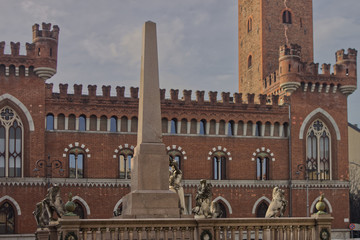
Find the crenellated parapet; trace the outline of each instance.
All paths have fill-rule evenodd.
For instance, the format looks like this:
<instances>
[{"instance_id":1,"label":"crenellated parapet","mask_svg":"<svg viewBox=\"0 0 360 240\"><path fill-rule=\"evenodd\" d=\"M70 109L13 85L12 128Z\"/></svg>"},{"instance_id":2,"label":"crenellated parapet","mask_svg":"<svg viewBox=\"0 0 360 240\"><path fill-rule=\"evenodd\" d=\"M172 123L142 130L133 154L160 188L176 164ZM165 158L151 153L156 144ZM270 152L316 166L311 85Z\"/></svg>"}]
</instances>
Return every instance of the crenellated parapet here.
<instances>
[{"instance_id":1,"label":"crenellated parapet","mask_svg":"<svg viewBox=\"0 0 360 240\"><path fill-rule=\"evenodd\" d=\"M301 57L301 46L294 44L280 46L279 51L279 69L265 78L263 81L264 93L268 94L285 95L289 95L301 87L303 91L334 93L340 90L342 94L349 95L357 88L357 60L356 62L357 52L355 49L348 49L347 53L343 50L336 51L336 63L333 69L333 73L331 73L331 64L321 64L321 73L319 73L319 63L312 63L302 62Z\"/></svg>"},{"instance_id":2,"label":"crenellated parapet","mask_svg":"<svg viewBox=\"0 0 360 240\"><path fill-rule=\"evenodd\" d=\"M0 75L8 76L13 75L17 77L22 76L28 77L30 75L35 74L39 77L45 80L51 77L56 73L57 65L58 37L59 39L59 27L55 25L51 28L51 23L42 23L42 30L38 24L33 25L32 30L33 34L32 43L26 43L26 55L20 55L20 43L11 42L10 45L11 50L10 54L4 54L5 46L5 42L0 42Z\"/></svg>"},{"instance_id":3,"label":"crenellated parapet","mask_svg":"<svg viewBox=\"0 0 360 240\"><path fill-rule=\"evenodd\" d=\"M279 96L274 95L270 98L265 94L261 94L257 96L254 94L247 94L245 99L243 99L243 93L235 93L231 96L230 92L224 92L220 93L221 99L218 99L218 92L214 91L208 91L208 99L205 99L205 91L195 91L195 100L192 99L192 90L183 90L183 95L179 97L179 89L170 89L170 98L166 98L166 89L160 89L160 98L163 104L167 104L195 106L217 106L221 107L236 106L241 106L245 108L254 107L260 108L263 107L269 108L270 107L275 107L279 105ZM110 104L113 103L132 102L137 103L138 99L138 95L139 87L130 87L129 94L125 94L126 90L125 87L121 86L116 87L116 96L111 96L111 86L102 86L102 95L97 95L98 86L94 85L87 85L87 93L83 91L83 85L79 84L74 84L72 93L68 93L68 84L59 84L59 93L53 92L53 83L50 84L46 84L46 93L47 101L57 101L65 103L68 102L76 102L76 101L89 104L106 103Z\"/></svg>"}]
</instances>

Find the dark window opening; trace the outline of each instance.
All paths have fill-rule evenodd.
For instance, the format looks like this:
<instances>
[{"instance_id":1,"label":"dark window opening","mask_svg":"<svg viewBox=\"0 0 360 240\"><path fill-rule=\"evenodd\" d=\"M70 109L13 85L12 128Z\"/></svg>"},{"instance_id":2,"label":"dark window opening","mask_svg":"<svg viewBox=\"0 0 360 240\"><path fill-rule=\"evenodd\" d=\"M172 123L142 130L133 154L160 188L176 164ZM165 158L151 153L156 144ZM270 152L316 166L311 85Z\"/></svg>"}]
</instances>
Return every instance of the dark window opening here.
<instances>
[{"instance_id":1,"label":"dark window opening","mask_svg":"<svg viewBox=\"0 0 360 240\"><path fill-rule=\"evenodd\" d=\"M283 12L283 23L286 24L292 24L292 16L290 11L287 10Z\"/></svg>"}]
</instances>

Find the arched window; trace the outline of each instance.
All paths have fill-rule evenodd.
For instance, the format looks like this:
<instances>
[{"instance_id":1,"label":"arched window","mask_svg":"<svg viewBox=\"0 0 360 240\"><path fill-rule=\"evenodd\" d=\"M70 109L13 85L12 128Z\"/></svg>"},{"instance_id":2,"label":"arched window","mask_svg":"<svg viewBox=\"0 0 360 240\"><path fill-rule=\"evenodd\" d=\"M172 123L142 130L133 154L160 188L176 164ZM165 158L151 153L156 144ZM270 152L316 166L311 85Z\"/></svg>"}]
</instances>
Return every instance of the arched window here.
<instances>
[{"instance_id":1,"label":"arched window","mask_svg":"<svg viewBox=\"0 0 360 240\"><path fill-rule=\"evenodd\" d=\"M169 159L173 161L174 159L177 162L179 169L182 169L182 155L180 151L176 150L170 150L169 152L168 150Z\"/></svg>"},{"instance_id":2,"label":"arched window","mask_svg":"<svg viewBox=\"0 0 360 240\"><path fill-rule=\"evenodd\" d=\"M74 213L78 216L79 216L80 219L84 219L86 218L86 214L85 213L84 208L80 202L76 201L74 201L76 207L75 208Z\"/></svg>"},{"instance_id":3,"label":"arched window","mask_svg":"<svg viewBox=\"0 0 360 240\"><path fill-rule=\"evenodd\" d=\"M131 177L131 161L133 157L134 154L132 149L124 148L126 149L122 149L119 153L119 178L122 179L130 179Z\"/></svg>"},{"instance_id":4,"label":"arched window","mask_svg":"<svg viewBox=\"0 0 360 240\"><path fill-rule=\"evenodd\" d=\"M200 125L199 134L202 135L206 135L206 123L207 123L205 119L203 119L200 121Z\"/></svg>"},{"instance_id":5,"label":"arched window","mask_svg":"<svg viewBox=\"0 0 360 240\"><path fill-rule=\"evenodd\" d=\"M252 66L252 55L249 55L248 60L248 68L251 68Z\"/></svg>"},{"instance_id":6,"label":"arched window","mask_svg":"<svg viewBox=\"0 0 360 240\"><path fill-rule=\"evenodd\" d=\"M213 179L218 180L222 180L226 179L226 159L227 161L226 154L223 152L219 151L214 153L212 158L213 160Z\"/></svg>"},{"instance_id":7,"label":"arched window","mask_svg":"<svg viewBox=\"0 0 360 240\"><path fill-rule=\"evenodd\" d=\"M216 218L226 218L227 216L227 210L224 204L220 201L217 202L220 210L220 213L218 217Z\"/></svg>"},{"instance_id":8,"label":"arched window","mask_svg":"<svg viewBox=\"0 0 360 240\"><path fill-rule=\"evenodd\" d=\"M246 136L252 136L253 135L252 130L253 129L253 125L252 121L248 121L247 123Z\"/></svg>"},{"instance_id":9,"label":"arched window","mask_svg":"<svg viewBox=\"0 0 360 240\"><path fill-rule=\"evenodd\" d=\"M290 11L287 10L286 9L283 13L282 19L284 24L292 24L292 15Z\"/></svg>"},{"instance_id":10,"label":"arched window","mask_svg":"<svg viewBox=\"0 0 360 240\"><path fill-rule=\"evenodd\" d=\"M328 128L324 122L318 119L311 124L307 133L307 144L306 142L307 150L307 158L306 162L308 171L308 175L310 180L318 180L316 179L325 180L331 180L331 137L330 132Z\"/></svg>"},{"instance_id":11,"label":"arched window","mask_svg":"<svg viewBox=\"0 0 360 240\"><path fill-rule=\"evenodd\" d=\"M52 114L48 114L46 117L46 130L54 130L54 115Z\"/></svg>"},{"instance_id":12,"label":"arched window","mask_svg":"<svg viewBox=\"0 0 360 240\"><path fill-rule=\"evenodd\" d=\"M289 135L289 125L286 121L283 125L283 137L288 137Z\"/></svg>"},{"instance_id":13,"label":"arched window","mask_svg":"<svg viewBox=\"0 0 360 240\"><path fill-rule=\"evenodd\" d=\"M86 131L86 116L84 115L80 115L79 120L79 131Z\"/></svg>"},{"instance_id":14,"label":"arched window","mask_svg":"<svg viewBox=\"0 0 360 240\"><path fill-rule=\"evenodd\" d=\"M63 114L59 114L58 116L57 129L60 130L65 130L65 115Z\"/></svg>"},{"instance_id":15,"label":"arched window","mask_svg":"<svg viewBox=\"0 0 360 240\"><path fill-rule=\"evenodd\" d=\"M90 118L89 130L92 131L96 131L97 129L97 116L95 115L91 115Z\"/></svg>"},{"instance_id":16,"label":"arched window","mask_svg":"<svg viewBox=\"0 0 360 240\"><path fill-rule=\"evenodd\" d=\"M255 136L262 136L262 123L259 121L257 122L256 123Z\"/></svg>"},{"instance_id":17,"label":"arched window","mask_svg":"<svg viewBox=\"0 0 360 240\"><path fill-rule=\"evenodd\" d=\"M259 154L258 154L256 159L257 167L256 174L257 180L269 180L269 156L265 153L261 153Z\"/></svg>"},{"instance_id":18,"label":"arched window","mask_svg":"<svg viewBox=\"0 0 360 240\"><path fill-rule=\"evenodd\" d=\"M262 201L258 206L256 210L256 217L259 218L264 218L266 214L266 212L268 208L268 204L264 201Z\"/></svg>"},{"instance_id":19,"label":"arched window","mask_svg":"<svg viewBox=\"0 0 360 240\"><path fill-rule=\"evenodd\" d=\"M69 152L69 178L84 178L84 169L85 151L81 148L72 148Z\"/></svg>"},{"instance_id":20,"label":"arched window","mask_svg":"<svg viewBox=\"0 0 360 240\"><path fill-rule=\"evenodd\" d=\"M270 122L266 122L265 125L264 137L265 136L270 136L271 134L271 123Z\"/></svg>"},{"instance_id":21,"label":"arched window","mask_svg":"<svg viewBox=\"0 0 360 240\"><path fill-rule=\"evenodd\" d=\"M20 118L17 114L12 108L8 107L3 107L0 112L0 177L21 177L22 175L23 157L24 131L22 122Z\"/></svg>"},{"instance_id":22,"label":"arched window","mask_svg":"<svg viewBox=\"0 0 360 240\"><path fill-rule=\"evenodd\" d=\"M228 122L228 130L227 135L230 136L234 136L234 124L235 126L234 121L233 122L232 120Z\"/></svg>"},{"instance_id":23,"label":"arched window","mask_svg":"<svg viewBox=\"0 0 360 240\"><path fill-rule=\"evenodd\" d=\"M244 122L243 121L239 121L238 124L238 130L237 128L238 132L237 135L242 136L244 133Z\"/></svg>"},{"instance_id":24,"label":"arched window","mask_svg":"<svg viewBox=\"0 0 360 240\"><path fill-rule=\"evenodd\" d=\"M116 116L112 116L110 120L110 132L117 132L117 118Z\"/></svg>"},{"instance_id":25,"label":"arched window","mask_svg":"<svg viewBox=\"0 0 360 240\"><path fill-rule=\"evenodd\" d=\"M171 134L177 134L177 129L178 125L177 118L176 120L175 118L171 120Z\"/></svg>"},{"instance_id":26,"label":"arched window","mask_svg":"<svg viewBox=\"0 0 360 240\"><path fill-rule=\"evenodd\" d=\"M0 207L0 234L14 234L15 232L15 212L12 206L12 205L7 202L4 202Z\"/></svg>"},{"instance_id":27,"label":"arched window","mask_svg":"<svg viewBox=\"0 0 360 240\"><path fill-rule=\"evenodd\" d=\"M252 30L252 18L251 16L248 20L247 26L248 32L251 32Z\"/></svg>"}]
</instances>

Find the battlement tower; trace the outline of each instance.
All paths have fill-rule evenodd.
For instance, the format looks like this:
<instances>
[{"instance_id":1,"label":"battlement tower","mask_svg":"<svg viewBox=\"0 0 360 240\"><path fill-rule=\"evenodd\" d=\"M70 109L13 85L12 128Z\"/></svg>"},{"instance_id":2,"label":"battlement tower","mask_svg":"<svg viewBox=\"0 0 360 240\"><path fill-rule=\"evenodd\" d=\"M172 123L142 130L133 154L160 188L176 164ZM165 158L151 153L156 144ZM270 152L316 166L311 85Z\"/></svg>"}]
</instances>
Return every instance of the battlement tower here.
<instances>
[{"instance_id":1,"label":"battlement tower","mask_svg":"<svg viewBox=\"0 0 360 240\"><path fill-rule=\"evenodd\" d=\"M239 48L239 92L245 93L264 93L264 88L262 82L264 78L275 72L279 67L279 47L286 44L295 43L302 47L301 56L302 61L307 62L313 62L313 31L312 0L303 0L299 1L287 0L254 0L250 1L246 0L238 0Z\"/></svg>"}]
</instances>

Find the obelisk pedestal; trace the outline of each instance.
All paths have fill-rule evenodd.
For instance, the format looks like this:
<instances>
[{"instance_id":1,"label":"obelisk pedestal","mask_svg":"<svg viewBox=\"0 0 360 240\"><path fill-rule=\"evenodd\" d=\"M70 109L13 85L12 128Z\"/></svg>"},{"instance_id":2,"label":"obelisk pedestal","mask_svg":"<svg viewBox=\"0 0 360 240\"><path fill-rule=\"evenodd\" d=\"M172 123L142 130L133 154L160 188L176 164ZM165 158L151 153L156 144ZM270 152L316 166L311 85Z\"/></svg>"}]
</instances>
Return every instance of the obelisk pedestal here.
<instances>
[{"instance_id":1,"label":"obelisk pedestal","mask_svg":"<svg viewBox=\"0 0 360 240\"><path fill-rule=\"evenodd\" d=\"M137 145L134 152L131 169L132 173L131 184L131 192L123 198L123 207L122 218L169 218L180 217L177 194L169 191L169 157L166 152L165 146L162 141L161 122L161 112L159 82L158 65L156 30L156 24L152 22L145 22L143 29L143 47L141 63L140 97L139 104Z\"/></svg>"}]
</instances>

